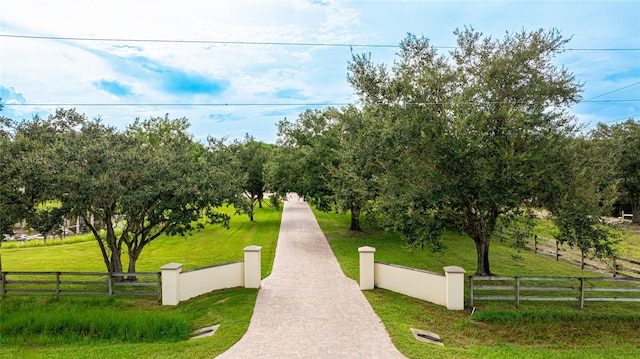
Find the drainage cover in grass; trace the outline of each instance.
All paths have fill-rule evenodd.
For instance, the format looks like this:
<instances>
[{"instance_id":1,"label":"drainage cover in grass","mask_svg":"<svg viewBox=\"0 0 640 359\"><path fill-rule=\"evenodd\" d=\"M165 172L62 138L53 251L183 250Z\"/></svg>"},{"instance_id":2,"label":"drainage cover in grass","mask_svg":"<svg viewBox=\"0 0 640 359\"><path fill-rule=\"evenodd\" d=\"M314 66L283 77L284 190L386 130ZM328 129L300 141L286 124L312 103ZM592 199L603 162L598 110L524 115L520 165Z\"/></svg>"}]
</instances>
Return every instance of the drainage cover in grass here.
<instances>
[{"instance_id":1,"label":"drainage cover in grass","mask_svg":"<svg viewBox=\"0 0 640 359\"><path fill-rule=\"evenodd\" d=\"M442 340L438 334L434 333L411 328L411 331L417 340L437 345L441 346L445 346L442 342Z\"/></svg>"},{"instance_id":2,"label":"drainage cover in grass","mask_svg":"<svg viewBox=\"0 0 640 359\"><path fill-rule=\"evenodd\" d=\"M189 339L197 339L205 337L212 336L216 331L219 328L220 324L212 326L211 326L199 329L192 333L192 337Z\"/></svg>"}]
</instances>

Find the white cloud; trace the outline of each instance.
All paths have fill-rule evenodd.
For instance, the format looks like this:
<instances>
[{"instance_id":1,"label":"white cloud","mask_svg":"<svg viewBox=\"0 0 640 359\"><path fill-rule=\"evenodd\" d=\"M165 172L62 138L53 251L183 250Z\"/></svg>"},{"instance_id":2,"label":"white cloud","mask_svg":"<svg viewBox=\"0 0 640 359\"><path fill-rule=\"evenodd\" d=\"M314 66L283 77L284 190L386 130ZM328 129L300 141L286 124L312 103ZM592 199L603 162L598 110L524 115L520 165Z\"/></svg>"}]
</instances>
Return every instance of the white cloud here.
<instances>
[{"instance_id":1,"label":"white cloud","mask_svg":"<svg viewBox=\"0 0 640 359\"><path fill-rule=\"evenodd\" d=\"M294 0L288 1L112 0L100 2L67 0L3 0L0 16L1 34L133 39L202 40L206 41L389 44L396 44L409 32L431 38L434 45L453 45L455 40L451 31L466 24L493 36L502 37L505 31L557 27L567 36L575 35L569 47L638 47L637 5L632 2L615 2L407 1L374 1ZM266 45L30 40L0 37L0 77L4 87L12 87L32 103L120 103L128 101L136 103L276 103L285 99L289 102L346 102L354 96L346 80L350 49L318 46L290 46ZM101 114L104 119L122 127L136 117L172 115L190 117L193 133L212 133L244 136L244 132L251 132L261 139L273 142L276 122L284 117L295 117L303 108L270 106L266 107L111 107L80 108L90 116ZM639 52L567 52L557 59L586 83L585 98L640 80ZM576 110L583 121L625 116L633 105L624 107L597 105ZM218 81L229 81L223 91L167 92L168 82L181 78L212 86ZM374 61L392 63L396 49L358 48L354 52L372 52ZM170 72L163 77L144 67L143 61ZM640 97L636 87L615 95ZM33 107L13 111L38 111L45 109ZM128 96L113 96L129 89ZM222 115L232 120L217 123Z\"/></svg>"}]
</instances>

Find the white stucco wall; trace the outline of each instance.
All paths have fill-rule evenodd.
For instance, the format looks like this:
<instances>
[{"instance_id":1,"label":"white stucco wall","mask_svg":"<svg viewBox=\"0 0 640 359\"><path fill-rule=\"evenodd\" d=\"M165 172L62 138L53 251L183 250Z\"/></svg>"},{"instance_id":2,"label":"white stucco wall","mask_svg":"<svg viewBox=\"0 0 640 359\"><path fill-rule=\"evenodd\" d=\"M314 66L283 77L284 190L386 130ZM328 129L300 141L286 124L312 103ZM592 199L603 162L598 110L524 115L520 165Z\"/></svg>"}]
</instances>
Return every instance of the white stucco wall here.
<instances>
[{"instance_id":1,"label":"white stucco wall","mask_svg":"<svg viewBox=\"0 0 640 359\"><path fill-rule=\"evenodd\" d=\"M205 268L180 273L179 284L179 300L182 301L192 298L196 296L216 290L243 286L244 282L244 261L240 261L231 263Z\"/></svg>"},{"instance_id":2,"label":"white stucco wall","mask_svg":"<svg viewBox=\"0 0 640 359\"><path fill-rule=\"evenodd\" d=\"M434 303L445 306L447 305L446 290L446 277L442 275L422 270L384 263L376 262L374 267L375 275L375 286Z\"/></svg>"}]
</instances>

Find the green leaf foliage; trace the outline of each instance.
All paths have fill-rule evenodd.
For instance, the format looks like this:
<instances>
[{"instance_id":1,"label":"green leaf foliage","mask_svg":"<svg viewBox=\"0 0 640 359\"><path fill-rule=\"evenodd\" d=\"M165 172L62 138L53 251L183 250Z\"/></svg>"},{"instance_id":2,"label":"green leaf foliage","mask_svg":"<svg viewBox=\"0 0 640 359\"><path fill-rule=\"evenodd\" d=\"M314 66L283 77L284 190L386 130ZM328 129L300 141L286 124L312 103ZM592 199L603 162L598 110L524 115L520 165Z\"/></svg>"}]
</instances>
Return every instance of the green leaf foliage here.
<instances>
[{"instance_id":1,"label":"green leaf foliage","mask_svg":"<svg viewBox=\"0 0 640 359\"><path fill-rule=\"evenodd\" d=\"M98 119L90 120L72 110L59 110L45 121L35 117L32 121L24 121L16 125L13 143L15 154L15 171L9 175L21 184L22 195L20 200L24 209L21 213L35 223L44 222L34 209L37 204L50 200L60 201L61 207L54 212L59 216L68 214L81 217L94 235L108 272L124 272L121 256L124 252L129 258L127 272L135 273L135 264L145 247L163 233L184 236L203 227L204 223L219 223L228 227L229 215L214 210L234 200L241 190L226 162L216 162L215 150L194 142L187 132L189 124L186 118L171 119L167 116L134 121L126 130L120 131L104 124ZM118 223L122 231L115 231Z\"/></svg>"},{"instance_id":2,"label":"green leaf foliage","mask_svg":"<svg viewBox=\"0 0 640 359\"><path fill-rule=\"evenodd\" d=\"M456 228L465 233L475 242L478 256L477 274L490 275L489 256L490 239L500 218L518 214L528 207L546 207L575 229L577 224L600 214L594 203L607 197L608 189L597 186L603 182L577 170L586 162L575 155L577 129L566 109L580 99L581 86L568 70L555 64L554 59L568 41L556 30L508 33L501 40L488 37L470 28L455 31L458 47L443 56L424 38L409 35L401 42L397 60L392 67L374 64L369 54L353 55L349 78L364 107L365 117L377 119L368 134L381 148L375 158L378 170L374 175L378 192L373 207L385 227L403 234L409 244L440 249L439 239L445 227ZM598 226L583 226L583 230L598 238L581 242L591 247L607 238ZM598 253L605 247L595 247Z\"/></svg>"}]
</instances>

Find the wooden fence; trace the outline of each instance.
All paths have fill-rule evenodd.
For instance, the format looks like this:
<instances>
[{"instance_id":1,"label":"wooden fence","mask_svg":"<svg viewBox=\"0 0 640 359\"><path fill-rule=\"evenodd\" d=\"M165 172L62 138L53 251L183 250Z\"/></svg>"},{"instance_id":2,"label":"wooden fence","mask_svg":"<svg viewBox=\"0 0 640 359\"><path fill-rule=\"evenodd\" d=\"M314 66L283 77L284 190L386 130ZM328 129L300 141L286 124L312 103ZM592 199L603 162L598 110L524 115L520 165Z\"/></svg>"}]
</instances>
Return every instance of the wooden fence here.
<instances>
[{"instance_id":1,"label":"wooden fence","mask_svg":"<svg viewBox=\"0 0 640 359\"><path fill-rule=\"evenodd\" d=\"M514 301L518 308L521 301L580 301L580 308L584 308L584 302L593 301L640 302L640 278L601 278L547 277L516 277L494 276L471 276L469 281L470 307L474 307L474 302L480 300L503 300Z\"/></svg>"},{"instance_id":2,"label":"wooden fence","mask_svg":"<svg viewBox=\"0 0 640 359\"><path fill-rule=\"evenodd\" d=\"M77 294L118 295L152 295L157 296L159 302L162 298L161 279L161 272L147 273L111 273L89 272L0 272L1 295L4 299L8 293L45 294L55 294L56 298L63 294ZM131 276L142 277L148 279L133 282L125 281L120 281L116 279Z\"/></svg>"},{"instance_id":3,"label":"wooden fence","mask_svg":"<svg viewBox=\"0 0 640 359\"><path fill-rule=\"evenodd\" d=\"M533 238L526 238L523 242L525 247L534 251L534 253L552 256L558 261L562 259L568 262L580 265L582 269L588 268L605 273L612 273L613 277L636 277L640 276L640 261L632 259L615 256L606 259L590 258L583 253L580 249L562 245L556 239L534 234ZM512 236L514 232L501 228L496 232L496 236L501 242L506 241L513 241Z\"/></svg>"}]
</instances>

